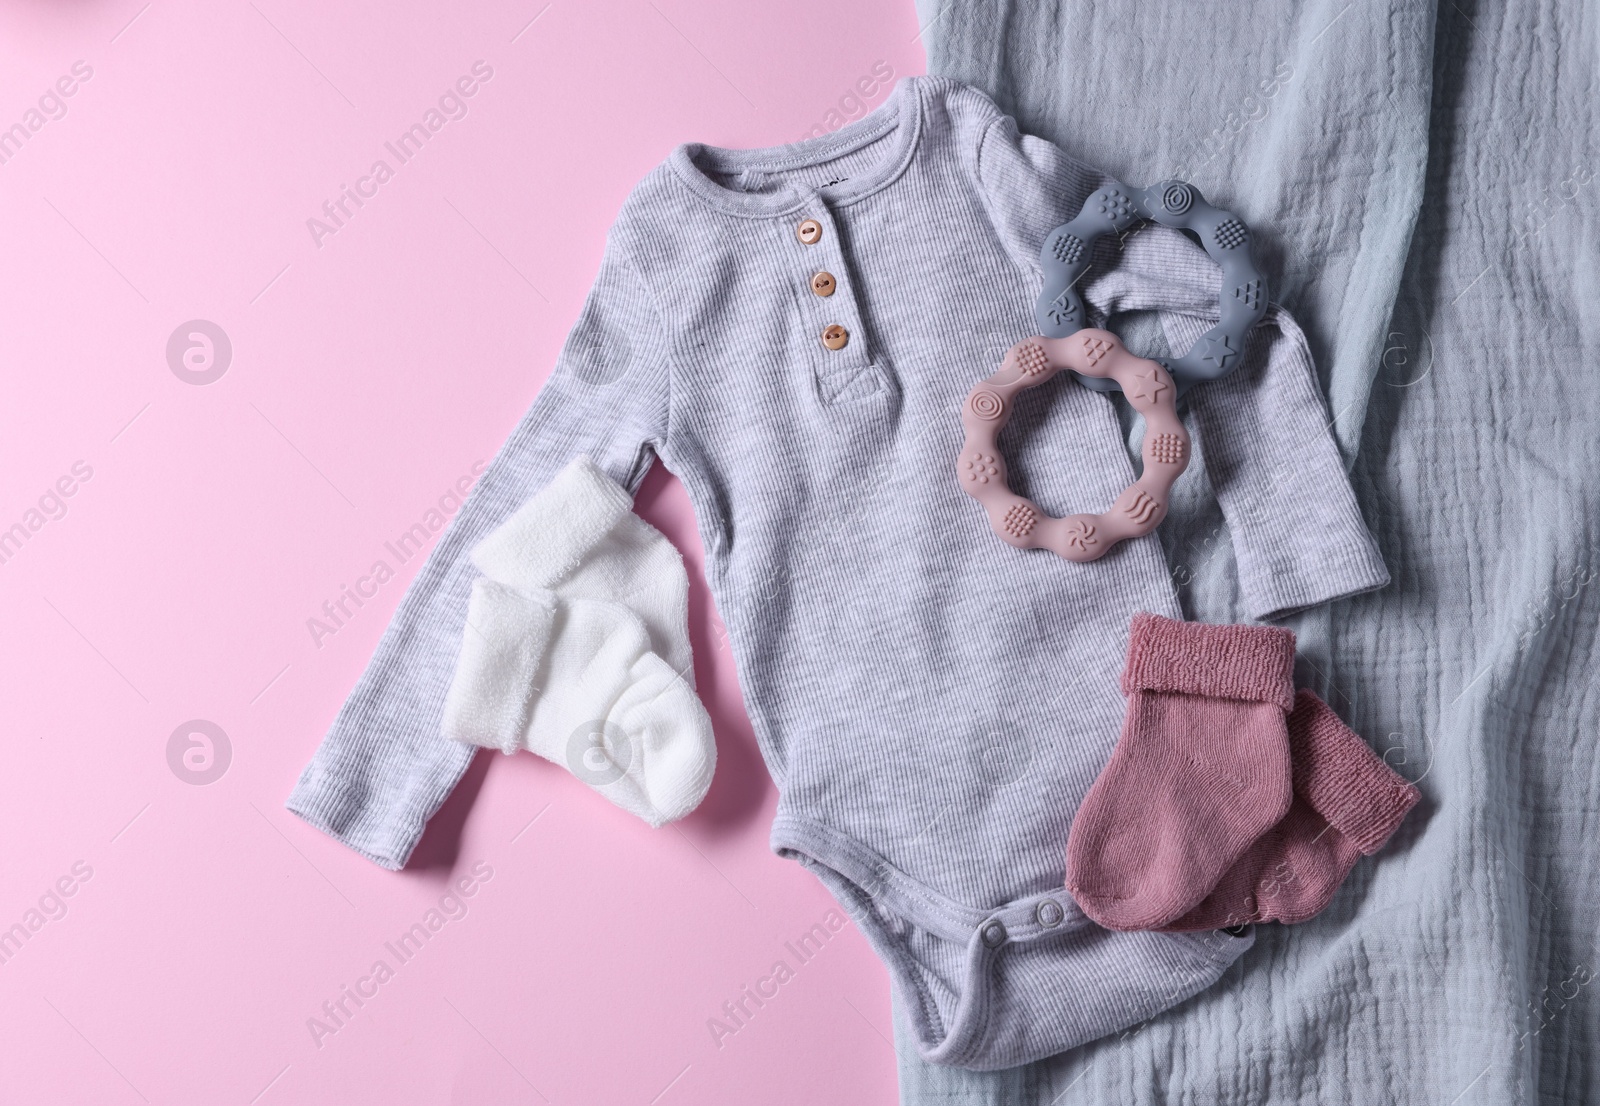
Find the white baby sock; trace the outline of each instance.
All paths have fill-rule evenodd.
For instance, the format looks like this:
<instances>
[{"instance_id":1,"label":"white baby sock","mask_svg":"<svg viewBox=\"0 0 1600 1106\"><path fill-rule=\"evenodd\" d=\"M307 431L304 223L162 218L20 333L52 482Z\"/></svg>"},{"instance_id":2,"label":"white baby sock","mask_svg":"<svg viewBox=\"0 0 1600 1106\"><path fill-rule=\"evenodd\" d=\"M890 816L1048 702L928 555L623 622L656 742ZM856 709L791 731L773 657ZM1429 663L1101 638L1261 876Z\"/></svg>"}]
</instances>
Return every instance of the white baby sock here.
<instances>
[{"instance_id":1,"label":"white baby sock","mask_svg":"<svg viewBox=\"0 0 1600 1106\"><path fill-rule=\"evenodd\" d=\"M562 597L606 600L624 604L645 622L653 650L693 685L692 655L687 630L687 576L680 553L660 532L633 513L629 495L585 457L579 457L472 551L473 562L484 575L498 582L529 591L554 588Z\"/></svg>"},{"instance_id":2,"label":"white baby sock","mask_svg":"<svg viewBox=\"0 0 1600 1106\"><path fill-rule=\"evenodd\" d=\"M457 671L444 705L444 736L511 752L524 747L564 767L619 806L656 826L683 816L702 800L714 771L715 747L709 718L693 690L692 656L687 633L687 576L681 558L664 536L632 513L628 494L585 458L579 458L473 550L473 561L486 575L474 583Z\"/></svg>"}]
</instances>

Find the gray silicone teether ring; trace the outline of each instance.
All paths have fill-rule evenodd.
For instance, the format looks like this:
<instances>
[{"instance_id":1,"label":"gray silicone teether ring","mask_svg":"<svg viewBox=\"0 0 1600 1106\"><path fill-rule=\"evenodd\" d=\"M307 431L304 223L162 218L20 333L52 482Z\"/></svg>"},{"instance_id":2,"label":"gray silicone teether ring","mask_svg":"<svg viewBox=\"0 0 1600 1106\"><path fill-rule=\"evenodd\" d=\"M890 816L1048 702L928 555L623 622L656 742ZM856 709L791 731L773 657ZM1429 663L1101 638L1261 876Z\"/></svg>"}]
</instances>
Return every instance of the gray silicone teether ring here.
<instances>
[{"instance_id":1,"label":"gray silicone teether ring","mask_svg":"<svg viewBox=\"0 0 1600 1106\"><path fill-rule=\"evenodd\" d=\"M1223 269L1219 298L1221 321L1204 335L1182 357L1157 359L1172 375L1181 393L1194 383L1221 378L1240 364L1248 331L1264 315L1267 305L1267 285L1252 256L1248 227L1235 216L1209 204L1198 190L1184 181L1169 180L1139 191L1113 181L1090 195L1077 217L1048 234L1039 254L1044 283L1035 311L1041 337L1065 338L1088 325L1084 305L1074 286L1090 262L1093 242L1108 232L1120 232L1142 219L1194 232L1211 258ZM1085 385L1099 391L1121 390L1112 378L1079 378Z\"/></svg>"}]
</instances>

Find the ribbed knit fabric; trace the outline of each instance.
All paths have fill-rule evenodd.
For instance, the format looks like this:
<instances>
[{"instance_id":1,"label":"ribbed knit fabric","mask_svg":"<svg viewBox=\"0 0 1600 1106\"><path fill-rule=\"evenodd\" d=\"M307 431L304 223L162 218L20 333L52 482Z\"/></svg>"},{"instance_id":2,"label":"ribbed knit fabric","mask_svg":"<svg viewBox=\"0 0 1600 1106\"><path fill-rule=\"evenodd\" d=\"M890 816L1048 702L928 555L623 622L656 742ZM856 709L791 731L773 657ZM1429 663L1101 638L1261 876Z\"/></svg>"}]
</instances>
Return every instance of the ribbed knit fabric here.
<instances>
[{"instance_id":1,"label":"ribbed knit fabric","mask_svg":"<svg viewBox=\"0 0 1600 1106\"><path fill-rule=\"evenodd\" d=\"M1282 627L1210 624L1181 622L1148 612L1138 612L1132 622L1127 661L1119 683L1125 696L1134 696L1140 692L1168 692L1249 703L1274 704L1287 715L1296 701L1293 683L1295 640L1293 632Z\"/></svg>"},{"instance_id":2,"label":"ribbed knit fabric","mask_svg":"<svg viewBox=\"0 0 1600 1106\"><path fill-rule=\"evenodd\" d=\"M1068 844L1066 885L1086 914L1107 928L1130 931L1162 928L1196 906L1250 847L1289 811L1292 771L1284 716L1293 699L1294 634L1278 627L1196 625L1142 612L1134 620L1122 686L1130 698L1118 745L1074 819Z\"/></svg>"},{"instance_id":3,"label":"ribbed knit fabric","mask_svg":"<svg viewBox=\"0 0 1600 1106\"><path fill-rule=\"evenodd\" d=\"M1420 791L1386 764L1314 692L1299 690L1289 727L1295 793L1353 845L1363 855L1372 855L1380 850L1420 798Z\"/></svg>"},{"instance_id":4,"label":"ribbed knit fabric","mask_svg":"<svg viewBox=\"0 0 1600 1106\"><path fill-rule=\"evenodd\" d=\"M1300 690L1288 723L1295 797L1285 818L1257 841L1223 877L1201 904L1165 928L1173 932L1208 930L1259 922L1297 923L1308 920L1325 908L1359 858L1379 851L1419 799L1419 791L1390 768L1313 692Z\"/></svg>"},{"instance_id":5,"label":"ribbed knit fabric","mask_svg":"<svg viewBox=\"0 0 1600 1106\"><path fill-rule=\"evenodd\" d=\"M1033 325L1039 244L1107 179L1050 144L1026 137L981 94L946 79L907 78L875 112L831 134L779 149L740 152L685 145L638 185L611 231L595 284L548 382L418 576L366 671L289 800L290 808L387 866L400 866L471 756L438 734L474 576L467 552L580 452L632 492L658 456L688 489L705 549L705 574L728 631L754 733L780 792L771 843L821 876L885 958L923 1054L935 1062L996 1069L1060 1051L1144 1020L1213 982L1251 942L1214 934L1114 934L1090 923L1062 888L1069 819L1110 754L1124 706L1115 683L1134 612L1180 613L1158 538L1131 541L1092 566L1008 548L953 479L963 397ZM1256 549L1273 573L1241 580L1251 611L1370 589L1388 580L1346 480L1301 331L1276 307L1254 331L1229 387L1199 386L1190 395L1198 466L1215 443L1229 461L1218 495L1235 549ZM1115 400L1061 378L1015 415L1005 445L1020 487L1054 514L1104 510L1135 477ZM1097 326L1110 310L1215 315L1220 273L1180 232L1151 226L1119 243L1106 237L1081 288ZM826 349L820 335L831 324L849 332L843 348ZM817 296L809 283L822 270L836 278L832 296ZM1202 412L1240 432L1212 442ZM810 245L796 234L805 219L821 226Z\"/></svg>"}]
</instances>

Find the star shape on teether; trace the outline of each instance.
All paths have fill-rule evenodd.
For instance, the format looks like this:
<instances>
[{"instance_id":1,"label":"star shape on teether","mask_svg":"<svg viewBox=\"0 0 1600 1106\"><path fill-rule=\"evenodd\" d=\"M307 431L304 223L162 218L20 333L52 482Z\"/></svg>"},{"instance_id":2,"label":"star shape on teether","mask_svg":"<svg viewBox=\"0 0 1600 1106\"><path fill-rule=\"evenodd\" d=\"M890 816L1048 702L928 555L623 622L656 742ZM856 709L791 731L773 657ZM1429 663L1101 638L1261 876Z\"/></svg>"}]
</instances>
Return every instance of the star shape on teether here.
<instances>
[{"instance_id":1,"label":"star shape on teether","mask_svg":"<svg viewBox=\"0 0 1600 1106\"><path fill-rule=\"evenodd\" d=\"M1226 367L1227 363L1236 351L1232 351L1227 335L1219 337L1207 336L1204 340L1206 344L1206 351L1202 356L1201 360L1213 362L1220 368Z\"/></svg>"},{"instance_id":2,"label":"star shape on teether","mask_svg":"<svg viewBox=\"0 0 1600 1106\"><path fill-rule=\"evenodd\" d=\"M1153 367L1147 372L1142 374L1136 374L1135 379L1138 383L1137 388L1132 394L1132 399L1147 399L1155 403L1168 386L1161 379L1160 371Z\"/></svg>"}]
</instances>

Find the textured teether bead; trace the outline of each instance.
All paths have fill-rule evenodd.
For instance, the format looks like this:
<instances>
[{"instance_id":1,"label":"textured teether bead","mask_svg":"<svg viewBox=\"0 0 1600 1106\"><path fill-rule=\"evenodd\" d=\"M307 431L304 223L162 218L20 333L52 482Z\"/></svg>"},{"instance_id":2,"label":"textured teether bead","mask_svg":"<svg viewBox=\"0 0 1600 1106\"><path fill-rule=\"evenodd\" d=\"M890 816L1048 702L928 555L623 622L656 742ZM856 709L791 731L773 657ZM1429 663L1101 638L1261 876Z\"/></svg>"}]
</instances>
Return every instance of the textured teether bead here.
<instances>
[{"instance_id":1,"label":"textured teether bead","mask_svg":"<svg viewBox=\"0 0 1600 1106\"><path fill-rule=\"evenodd\" d=\"M1050 364L1048 357L1041 346L1036 342L1026 340L1014 347L1015 354L1014 361L1025 378L1037 376L1049 370Z\"/></svg>"},{"instance_id":2,"label":"textured teether bead","mask_svg":"<svg viewBox=\"0 0 1600 1106\"><path fill-rule=\"evenodd\" d=\"M1213 240L1218 247L1225 250L1232 250L1246 241L1248 234L1246 227L1240 220L1230 218L1217 226L1213 234Z\"/></svg>"},{"instance_id":3,"label":"textured teether bead","mask_svg":"<svg viewBox=\"0 0 1600 1106\"><path fill-rule=\"evenodd\" d=\"M1142 410L1148 405L1158 403L1164 394L1172 389L1170 377L1152 362L1148 369L1134 373L1131 387L1124 387L1125 393L1136 408Z\"/></svg>"},{"instance_id":4,"label":"textured teether bead","mask_svg":"<svg viewBox=\"0 0 1600 1106\"><path fill-rule=\"evenodd\" d=\"M1084 247L1084 242L1074 235L1060 230L1054 237L1052 244L1052 251L1057 261L1067 265L1075 263L1081 258Z\"/></svg>"},{"instance_id":5,"label":"textured teether bead","mask_svg":"<svg viewBox=\"0 0 1600 1106\"><path fill-rule=\"evenodd\" d=\"M1142 488L1135 486L1130 497L1126 495L1120 504L1120 510L1136 525L1145 525L1155 519L1162 510L1163 505Z\"/></svg>"},{"instance_id":6,"label":"textured teether bead","mask_svg":"<svg viewBox=\"0 0 1600 1106\"><path fill-rule=\"evenodd\" d=\"M1097 193L1099 213L1116 227L1135 213L1133 201L1117 187L1108 187Z\"/></svg>"},{"instance_id":7,"label":"textured teether bead","mask_svg":"<svg viewBox=\"0 0 1600 1106\"><path fill-rule=\"evenodd\" d=\"M1086 554L1091 554L1099 544L1096 527L1086 519L1070 519L1064 528L1065 542L1069 549ZM1088 560L1087 556L1080 559Z\"/></svg>"},{"instance_id":8,"label":"textured teether bead","mask_svg":"<svg viewBox=\"0 0 1600 1106\"><path fill-rule=\"evenodd\" d=\"M1239 300L1246 309L1254 310L1262 301L1262 281L1258 278L1254 278L1236 286L1233 291L1234 298Z\"/></svg>"},{"instance_id":9,"label":"textured teether bead","mask_svg":"<svg viewBox=\"0 0 1600 1106\"><path fill-rule=\"evenodd\" d=\"M1179 464L1185 460L1187 452L1186 445L1178 435L1168 432L1164 432L1147 436L1144 455L1149 459L1162 464Z\"/></svg>"},{"instance_id":10,"label":"textured teether bead","mask_svg":"<svg viewBox=\"0 0 1600 1106\"><path fill-rule=\"evenodd\" d=\"M979 418L987 420L998 419L1005 411L1005 404L999 393L989 388L978 388L972 393L968 401L968 409Z\"/></svg>"},{"instance_id":11,"label":"textured teether bead","mask_svg":"<svg viewBox=\"0 0 1600 1106\"><path fill-rule=\"evenodd\" d=\"M1002 525L1006 533L1017 538L1024 538L1032 531L1039 517L1038 512L1025 503L1019 503L1012 506L1005 514Z\"/></svg>"}]
</instances>

